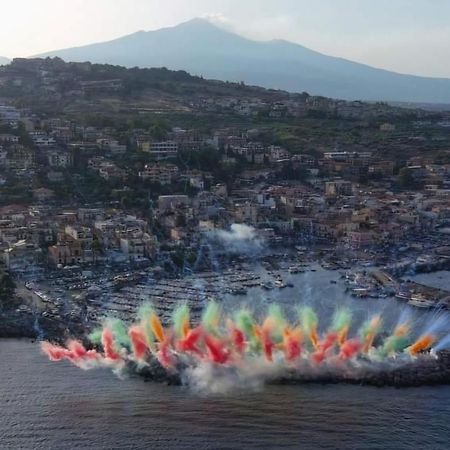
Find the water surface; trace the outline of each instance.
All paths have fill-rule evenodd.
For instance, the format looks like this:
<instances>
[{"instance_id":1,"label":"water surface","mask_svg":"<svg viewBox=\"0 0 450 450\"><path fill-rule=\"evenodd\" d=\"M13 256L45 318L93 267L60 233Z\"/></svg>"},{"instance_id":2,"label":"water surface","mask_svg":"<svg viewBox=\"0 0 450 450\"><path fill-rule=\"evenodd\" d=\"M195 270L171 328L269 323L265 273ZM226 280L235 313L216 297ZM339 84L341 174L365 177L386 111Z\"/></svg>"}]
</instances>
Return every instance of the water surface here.
<instances>
[{"instance_id":1,"label":"water surface","mask_svg":"<svg viewBox=\"0 0 450 450\"><path fill-rule=\"evenodd\" d=\"M144 382L138 378L120 380L108 371L84 372L66 363L51 363L41 356L37 345L24 340L0 340L1 369L0 384L1 417L0 422L0 448L5 449L171 449L271 449L275 448L310 449L448 449L450 441L450 387L427 387L402 389L336 385L268 386L258 392L241 393L225 396L199 396L182 387L167 386Z\"/></svg>"}]
</instances>

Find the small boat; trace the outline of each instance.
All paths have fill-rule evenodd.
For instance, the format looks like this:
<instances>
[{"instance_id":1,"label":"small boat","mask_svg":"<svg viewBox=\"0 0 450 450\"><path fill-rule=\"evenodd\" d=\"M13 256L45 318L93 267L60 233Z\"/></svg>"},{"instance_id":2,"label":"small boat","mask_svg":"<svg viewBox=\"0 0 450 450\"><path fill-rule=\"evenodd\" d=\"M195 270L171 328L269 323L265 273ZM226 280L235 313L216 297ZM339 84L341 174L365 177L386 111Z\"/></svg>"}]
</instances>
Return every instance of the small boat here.
<instances>
[{"instance_id":1,"label":"small boat","mask_svg":"<svg viewBox=\"0 0 450 450\"><path fill-rule=\"evenodd\" d=\"M247 294L247 290L245 288L241 287L237 288L232 288L231 290L231 294L234 295L245 295Z\"/></svg>"},{"instance_id":2,"label":"small boat","mask_svg":"<svg viewBox=\"0 0 450 450\"><path fill-rule=\"evenodd\" d=\"M356 288L352 289L352 296L358 297L359 298L363 298L368 297L369 294L368 289L364 288Z\"/></svg>"},{"instance_id":3,"label":"small boat","mask_svg":"<svg viewBox=\"0 0 450 450\"><path fill-rule=\"evenodd\" d=\"M410 294L406 292L398 291L395 295L395 297L399 299L399 300L408 301L411 299Z\"/></svg>"},{"instance_id":4,"label":"small boat","mask_svg":"<svg viewBox=\"0 0 450 450\"><path fill-rule=\"evenodd\" d=\"M261 287L266 290L273 290L275 287L274 283L270 281L266 282L261 283Z\"/></svg>"},{"instance_id":5,"label":"small boat","mask_svg":"<svg viewBox=\"0 0 450 450\"><path fill-rule=\"evenodd\" d=\"M420 308L430 308L434 307L436 303L434 300L427 298L422 294L418 293L419 294L413 294L408 302L409 305Z\"/></svg>"}]
</instances>

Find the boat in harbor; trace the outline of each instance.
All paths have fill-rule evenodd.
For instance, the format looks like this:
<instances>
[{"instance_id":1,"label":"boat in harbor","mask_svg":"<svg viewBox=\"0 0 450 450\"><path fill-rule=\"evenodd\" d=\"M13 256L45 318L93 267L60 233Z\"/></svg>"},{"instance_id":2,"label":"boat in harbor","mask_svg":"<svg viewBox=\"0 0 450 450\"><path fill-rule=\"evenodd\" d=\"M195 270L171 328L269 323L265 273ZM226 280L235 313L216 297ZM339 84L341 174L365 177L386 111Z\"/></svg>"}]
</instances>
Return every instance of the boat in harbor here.
<instances>
[{"instance_id":1,"label":"boat in harbor","mask_svg":"<svg viewBox=\"0 0 450 450\"><path fill-rule=\"evenodd\" d=\"M275 284L271 281L266 281L268 282L263 282L261 283L261 287L266 290L273 290L275 288Z\"/></svg>"},{"instance_id":2,"label":"boat in harbor","mask_svg":"<svg viewBox=\"0 0 450 450\"><path fill-rule=\"evenodd\" d=\"M230 293L233 295L245 295L247 294L247 290L245 288L241 287L230 288Z\"/></svg>"},{"instance_id":3,"label":"boat in harbor","mask_svg":"<svg viewBox=\"0 0 450 450\"><path fill-rule=\"evenodd\" d=\"M275 286L280 289L283 289L287 287L287 286L281 278L280 278L275 281Z\"/></svg>"},{"instance_id":4,"label":"boat in harbor","mask_svg":"<svg viewBox=\"0 0 450 450\"><path fill-rule=\"evenodd\" d=\"M358 288L353 288L351 291L351 295L355 297L361 298L365 298L369 296L369 289L361 287L356 287Z\"/></svg>"},{"instance_id":5,"label":"boat in harbor","mask_svg":"<svg viewBox=\"0 0 450 450\"><path fill-rule=\"evenodd\" d=\"M420 308L424 308L426 309L434 307L436 303L434 300L426 297L423 294L419 293L415 293L417 294L413 294L408 302L409 305Z\"/></svg>"},{"instance_id":6,"label":"boat in harbor","mask_svg":"<svg viewBox=\"0 0 450 450\"><path fill-rule=\"evenodd\" d=\"M407 301L411 300L411 296L409 292L401 291L397 291L395 295L396 298L403 301Z\"/></svg>"},{"instance_id":7,"label":"boat in harbor","mask_svg":"<svg viewBox=\"0 0 450 450\"><path fill-rule=\"evenodd\" d=\"M291 266L288 268L288 272L291 274L305 273L305 269L302 267L298 265L293 265L295 266Z\"/></svg>"}]
</instances>

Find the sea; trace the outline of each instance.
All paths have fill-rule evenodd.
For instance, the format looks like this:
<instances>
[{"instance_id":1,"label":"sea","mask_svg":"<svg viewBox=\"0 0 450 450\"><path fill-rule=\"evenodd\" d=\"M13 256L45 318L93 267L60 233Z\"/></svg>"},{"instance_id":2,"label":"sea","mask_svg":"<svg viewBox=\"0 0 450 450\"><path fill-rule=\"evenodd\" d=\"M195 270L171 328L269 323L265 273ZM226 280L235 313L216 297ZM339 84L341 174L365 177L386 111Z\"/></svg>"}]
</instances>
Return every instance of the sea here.
<instances>
[{"instance_id":1,"label":"sea","mask_svg":"<svg viewBox=\"0 0 450 450\"><path fill-rule=\"evenodd\" d=\"M353 385L328 385L314 384L290 386L261 386L256 389L230 391L221 394L194 391L188 386L173 386L148 382L132 375L120 378L108 370L82 371L66 362L51 363L41 355L37 341L0 339L0 449L322 449L412 449L437 450L450 448L450 387L381 388ZM300 298L307 299L321 311L332 310L341 300L363 317L379 310L394 323L406 308L393 299L355 299L342 295L342 286L329 282L337 277L336 272L318 272L296 276L296 287L275 293L253 294L246 302L256 301L258 297L269 303L273 294L280 303L297 302Z\"/></svg>"}]
</instances>

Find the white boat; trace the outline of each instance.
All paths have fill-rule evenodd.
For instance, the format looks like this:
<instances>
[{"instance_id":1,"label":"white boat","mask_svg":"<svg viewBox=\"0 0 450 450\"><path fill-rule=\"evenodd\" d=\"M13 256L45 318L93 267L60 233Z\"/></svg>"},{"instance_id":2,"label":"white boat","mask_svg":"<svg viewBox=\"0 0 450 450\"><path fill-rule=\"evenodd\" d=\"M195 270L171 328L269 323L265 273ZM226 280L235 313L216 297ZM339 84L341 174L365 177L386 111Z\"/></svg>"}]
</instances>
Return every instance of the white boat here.
<instances>
[{"instance_id":1,"label":"white boat","mask_svg":"<svg viewBox=\"0 0 450 450\"><path fill-rule=\"evenodd\" d=\"M430 308L434 307L436 303L434 300L426 298L423 294L417 293L419 294L413 294L408 302L409 305L420 308Z\"/></svg>"}]
</instances>

